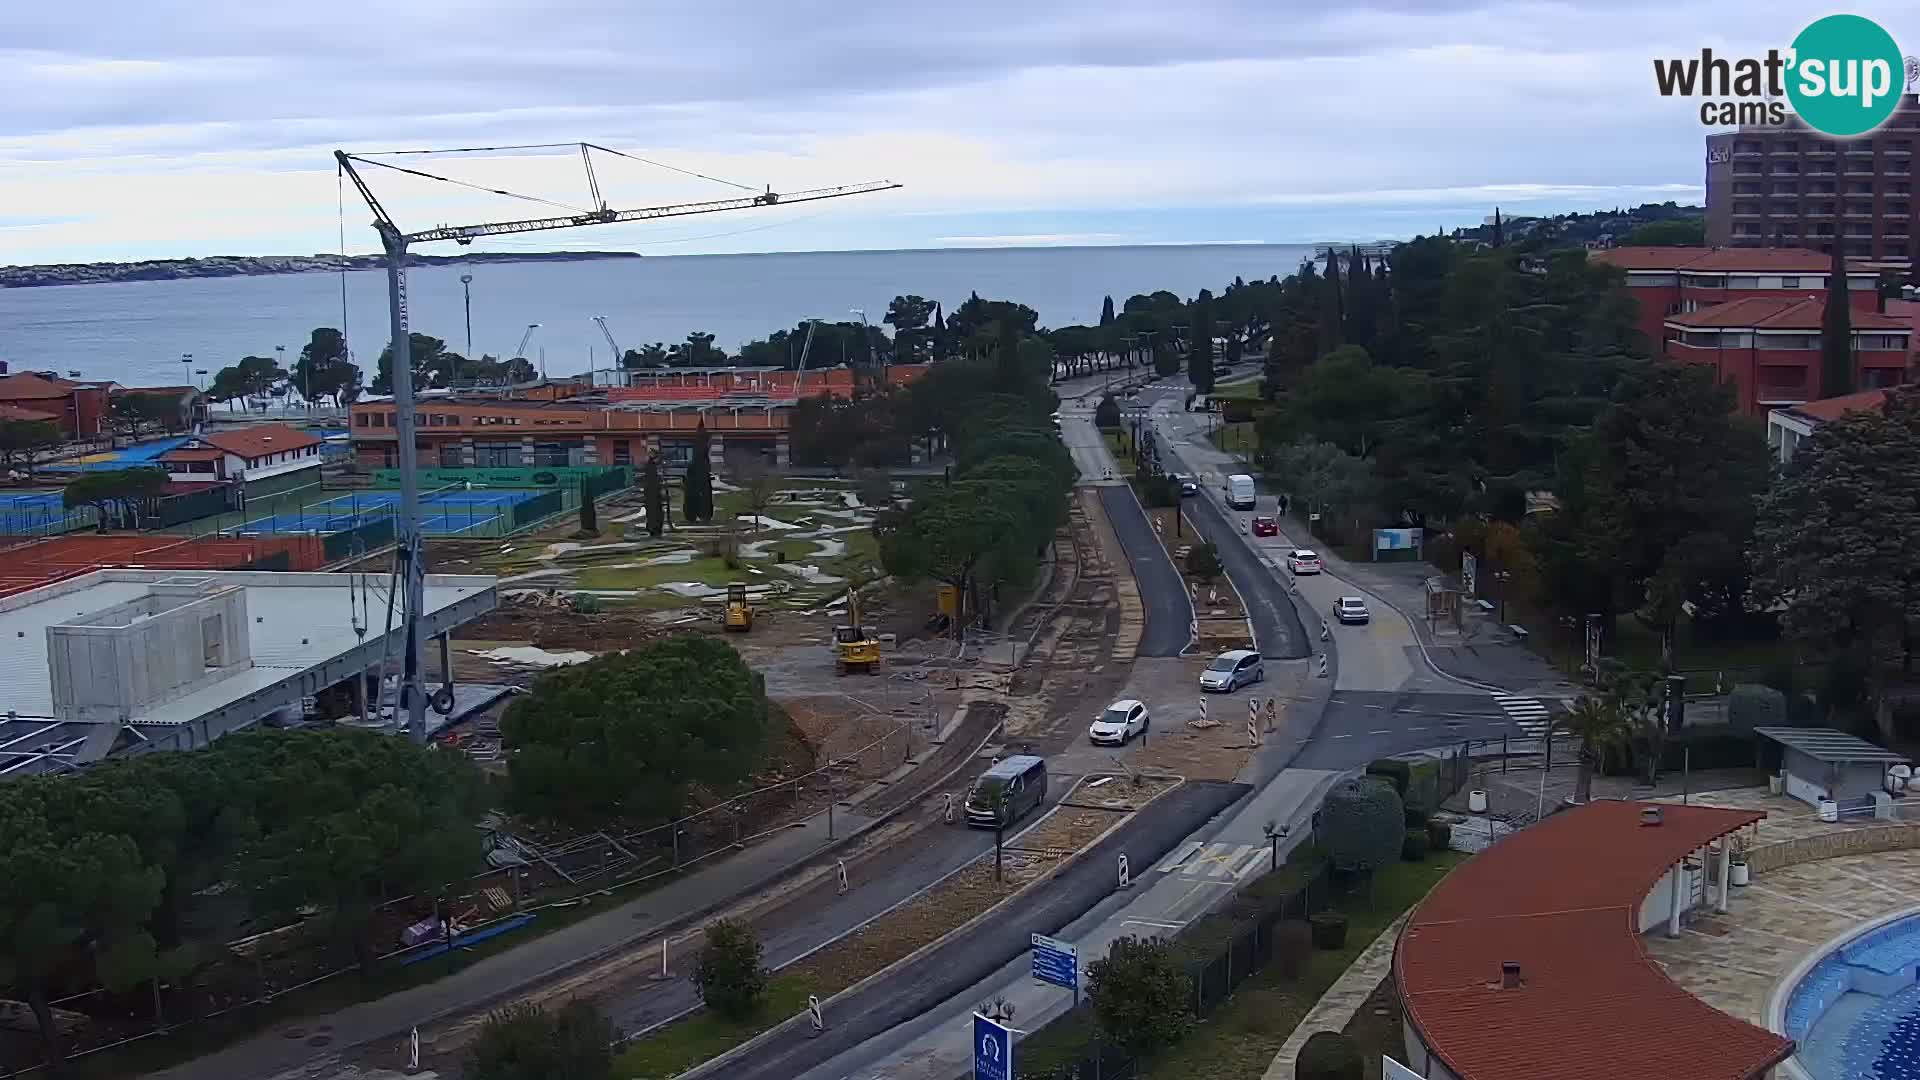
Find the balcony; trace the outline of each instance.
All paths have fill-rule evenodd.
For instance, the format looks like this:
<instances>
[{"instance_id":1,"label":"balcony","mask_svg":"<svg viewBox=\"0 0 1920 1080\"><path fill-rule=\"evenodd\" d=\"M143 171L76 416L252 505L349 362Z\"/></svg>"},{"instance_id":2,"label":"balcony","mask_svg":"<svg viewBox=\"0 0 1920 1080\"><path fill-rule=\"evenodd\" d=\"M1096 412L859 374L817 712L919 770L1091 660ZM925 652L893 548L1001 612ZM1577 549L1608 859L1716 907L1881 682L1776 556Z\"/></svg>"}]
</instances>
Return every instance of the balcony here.
<instances>
[{"instance_id":1,"label":"balcony","mask_svg":"<svg viewBox=\"0 0 1920 1080\"><path fill-rule=\"evenodd\" d=\"M1794 155L1798 153L1797 147L1791 143L1776 143L1767 151L1772 155L1779 156Z\"/></svg>"}]
</instances>

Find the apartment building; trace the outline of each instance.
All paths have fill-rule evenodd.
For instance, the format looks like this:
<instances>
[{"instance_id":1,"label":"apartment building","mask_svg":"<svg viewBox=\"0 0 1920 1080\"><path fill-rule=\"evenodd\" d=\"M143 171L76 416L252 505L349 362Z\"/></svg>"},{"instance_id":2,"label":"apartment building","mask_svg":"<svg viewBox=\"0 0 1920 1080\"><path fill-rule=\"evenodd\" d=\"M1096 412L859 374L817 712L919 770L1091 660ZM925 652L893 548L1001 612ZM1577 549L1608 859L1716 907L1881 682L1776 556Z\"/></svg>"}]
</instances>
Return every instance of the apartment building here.
<instances>
[{"instance_id":1,"label":"apartment building","mask_svg":"<svg viewBox=\"0 0 1920 1080\"><path fill-rule=\"evenodd\" d=\"M1646 338L1652 356L1666 357L1667 319L1717 305L1750 298L1814 297L1824 301L1831 269L1831 255L1804 249L1695 248L1680 247L1621 247L1591 252L1588 258L1624 269L1629 290L1639 304L1637 326ZM1877 309L1877 273L1869 267L1849 264L1847 272L1850 307L1868 313Z\"/></svg>"},{"instance_id":2,"label":"apartment building","mask_svg":"<svg viewBox=\"0 0 1920 1080\"><path fill-rule=\"evenodd\" d=\"M1837 242L1846 257L1898 268L1911 267L1920 251L1920 235L1913 230L1914 152L1920 141L1920 100L1909 93L1886 124L1870 134L1842 141L1812 130L1794 116L1782 127L1747 127L1706 137L1707 241L1712 246L1808 248L1829 254Z\"/></svg>"},{"instance_id":3,"label":"apartment building","mask_svg":"<svg viewBox=\"0 0 1920 1080\"><path fill-rule=\"evenodd\" d=\"M1675 361L1711 363L1734 391L1740 411L1757 417L1774 408L1801 404L1819 398L1825 299L1811 296L1753 296L1669 317L1665 324L1664 356ZM1854 311L1850 320L1854 362L1853 383L1858 388L1879 389L1904 383L1911 358L1911 328L1905 321L1873 311Z\"/></svg>"}]
</instances>

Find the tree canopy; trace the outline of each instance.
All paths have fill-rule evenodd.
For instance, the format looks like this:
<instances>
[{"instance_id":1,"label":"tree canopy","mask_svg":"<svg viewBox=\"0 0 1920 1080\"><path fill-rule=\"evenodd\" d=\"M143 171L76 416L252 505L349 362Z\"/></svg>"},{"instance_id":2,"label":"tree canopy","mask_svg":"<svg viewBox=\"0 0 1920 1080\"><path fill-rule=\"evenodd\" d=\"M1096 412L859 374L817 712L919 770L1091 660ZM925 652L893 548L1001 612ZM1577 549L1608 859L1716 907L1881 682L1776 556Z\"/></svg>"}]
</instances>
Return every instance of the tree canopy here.
<instances>
[{"instance_id":1,"label":"tree canopy","mask_svg":"<svg viewBox=\"0 0 1920 1080\"><path fill-rule=\"evenodd\" d=\"M767 726L767 703L762 676L751 670L729 643L703 634L681 634L543 674L529 693L512 703L501 727L510 753L510 798L516 810L575 825L598 825L614 817L651 822L681 813L692 786L723 787L747 778L758 764Z\"/></svg>"},{"instance_id":2,"label":"tree canopy","mask_svg":"<svg viewBox=\"0 0 1920 1080\"><path fill-rule=\"evenodd\" d=\"M351 361L345 336L337 328L321 327L311 331L310 341L302 348L289 377L289 384L306 399L314 401L332 399L337 406L349 403L359 396L364 373Z\"/></svg>"}]
</instances>

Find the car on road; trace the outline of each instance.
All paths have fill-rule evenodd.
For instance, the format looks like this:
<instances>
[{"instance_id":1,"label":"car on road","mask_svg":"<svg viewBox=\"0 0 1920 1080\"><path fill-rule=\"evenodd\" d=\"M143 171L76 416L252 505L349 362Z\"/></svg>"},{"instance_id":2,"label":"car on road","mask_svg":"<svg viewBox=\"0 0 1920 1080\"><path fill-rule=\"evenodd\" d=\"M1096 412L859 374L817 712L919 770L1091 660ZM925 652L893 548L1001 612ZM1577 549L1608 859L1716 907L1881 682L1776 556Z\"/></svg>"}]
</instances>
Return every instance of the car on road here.
<instances>
[{"instance_id":1,"label":"car on road","mask_svg":"<svg viewBox=\"0 0 1920 1080\"><path fill-rule=\"evenodd\" d=\"M1294 575L1319 574L1323 569L1322 561L1317 553L1309 549L1294 549L1287 555L1287 567Z\"/></svg>"},{"instance_id":2,"label":"car on road","mask_svg":"<svg viewBox=\"0 0 1920 1080\"><path fill-rule=\"evenodd\" d=\"M1047 792L1048 777L1044 759L1034 755L1016 755L997 762L976 780L965 801L965 820L970 827L987 828L1006 828L1042 803Z\"/></svg>"},{"instance_id":3,"label":"car on road","mask_svg":"<svg viewBox=\"0 0 1920 1080\"><path fill-rule=\"evenodd\" d=\"M1181 497L1197 496L1199 490L1199 486L1193 477L1185 475L1177 475L1176 477Z\"/></svg>"},{"instance_id":4,"label":"car on road","mask_svg":"<svg viewBox=\"0 0 1920 1080\"><path fill-rule=\"evenodd\" d=\"M1219 655L1200 675L1200 685L1203 691L1225 692L1230 693L1243 686L1264 681L1264 670L1260 654L1250 650L1230 650Z\"/></svg>"},{"instance_id":5,"label":"car on road","mask_svg":"<svg viewBox=\"0 0 1920 1080\"><path fill-rule=\"evenodd\" d=\"M1150 719L1147 708L1142 702L1131 698L1113 702L1091 725L1088 732L1090 742L1096 744L1124 745L1135 735L1144 733L1149 729Z\"/></svg>"},{"instance_id":6,"label":"car on road","mask_svg":"<svg viewBox=\"0 0 1920 1080\"><path fill-rule=\"evenodd\" d=\"M1269 537L1278 535L1277 523L1274 518L1266 516L1255 516L1251 522L1252 535L1259 537Z\"/></svg>"},{"instance_id":7,"label":"car on road","mask_svg":"<svg viewBox=\"0 0 1920 1080\"><path fill-rule=\"evenodd\" d=\"M1341 596L1335 603L1335 614L1340 623L1367 623L1370 619L1370 613L1364 598L1357 596Z\"/></svg>"}]
</instances>

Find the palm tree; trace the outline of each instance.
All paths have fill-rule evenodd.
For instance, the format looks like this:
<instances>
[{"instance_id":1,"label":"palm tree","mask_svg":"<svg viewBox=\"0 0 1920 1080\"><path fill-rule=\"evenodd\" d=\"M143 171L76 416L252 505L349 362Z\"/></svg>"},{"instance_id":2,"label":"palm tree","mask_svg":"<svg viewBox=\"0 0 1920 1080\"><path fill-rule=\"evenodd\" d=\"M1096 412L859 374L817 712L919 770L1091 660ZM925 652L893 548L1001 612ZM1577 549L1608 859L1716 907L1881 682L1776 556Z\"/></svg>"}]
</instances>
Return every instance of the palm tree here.
<instances>
[{"instance_id":1,"label":"palm tree","mask_svg":"<svg viewBox=\"0 0 1920 1080\"><path fill-rule=\"evenodd\" d=\"M1580 739L1579 768L1576 781L1575 802L1583 804L1590 801L1592 778L1595 770L1604 762L1607 751L1625 746L1631 735L1631 727L1625 714L1616 701L1590 695L1581 697L1568 711L1560 715L1552 724L1551 732L1563 732Z\"/></svg>"}]
</instances>

